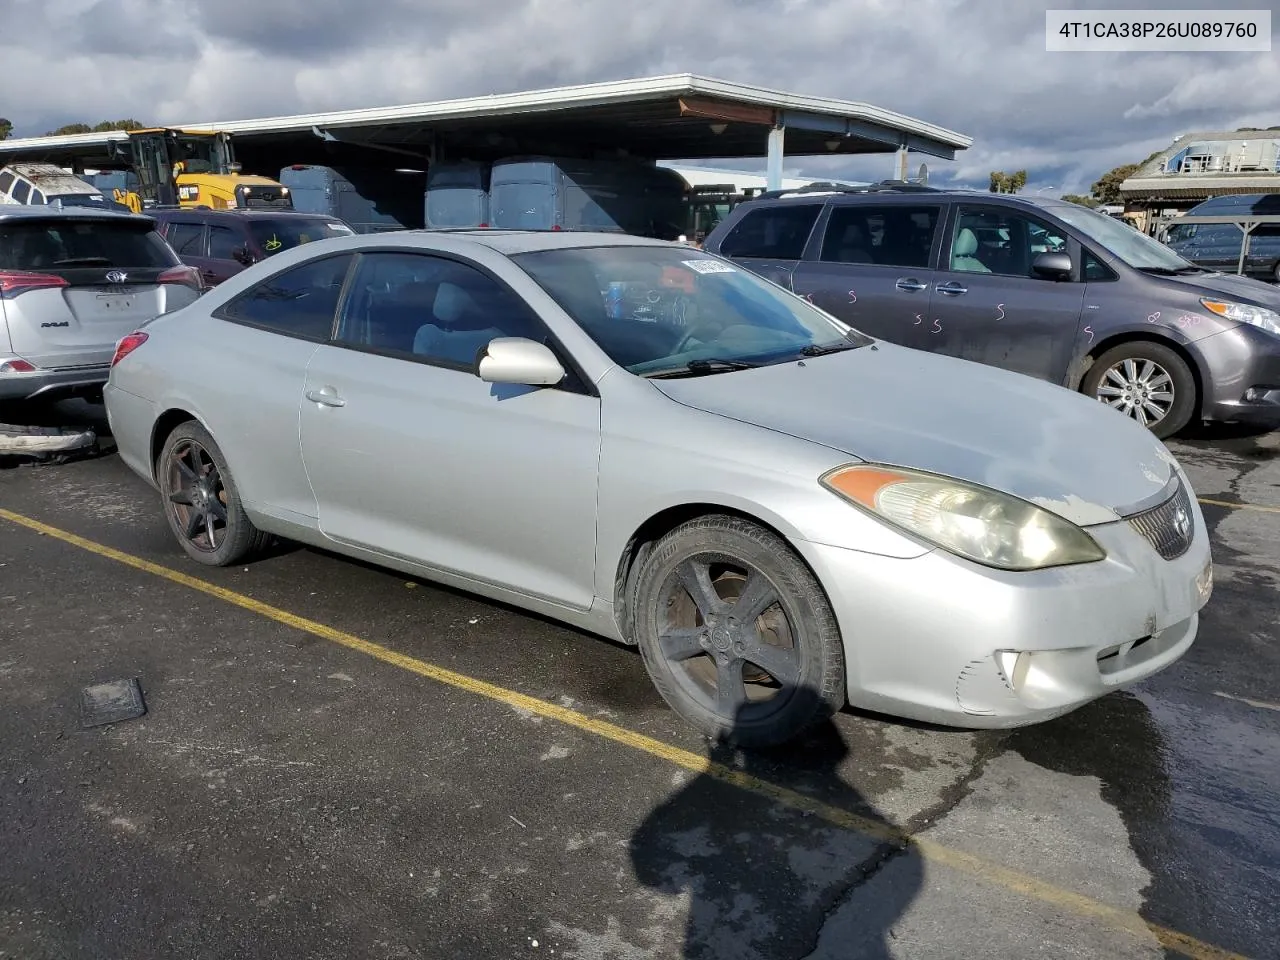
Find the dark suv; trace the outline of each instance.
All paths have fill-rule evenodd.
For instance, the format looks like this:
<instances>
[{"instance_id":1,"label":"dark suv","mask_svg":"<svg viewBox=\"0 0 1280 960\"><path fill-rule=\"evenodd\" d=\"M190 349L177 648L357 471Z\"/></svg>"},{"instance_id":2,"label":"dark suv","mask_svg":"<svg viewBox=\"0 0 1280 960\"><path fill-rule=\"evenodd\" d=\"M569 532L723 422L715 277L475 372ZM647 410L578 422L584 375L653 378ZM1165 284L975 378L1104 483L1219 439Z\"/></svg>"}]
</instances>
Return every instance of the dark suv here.
<instances>
[{"instance_id":1,"label":"dark suv","mask_svg":"<svg viewBox=\"0 0 1280 960\"><path fill-rule=\"evenodd\" d=\"M162 234L184 263L198 268L206 284L213 287L256 262L300 244L337 236L353 235L354 231L342 220L326 215L277 210L174 208L147 211L157 220Z\"/></svg>"},{"instance_id":2,"label":"dark suv","mask_svg":"<svg viewBox=\"0 0 1280 960\"><path fill-rule=\"evenodd\" d=\"M1171 436L1195 418L1280 425L1280 290L1255 280L1201 269L1119 220L1068 202L966 191L947 191L905 184L882 184L864 188L776 191L738 206L707 238L704 247L780 284L861 331L892 342L1006 368L1085 392L1143 423L1160 437Z\"/></svg>"}]
</instances>

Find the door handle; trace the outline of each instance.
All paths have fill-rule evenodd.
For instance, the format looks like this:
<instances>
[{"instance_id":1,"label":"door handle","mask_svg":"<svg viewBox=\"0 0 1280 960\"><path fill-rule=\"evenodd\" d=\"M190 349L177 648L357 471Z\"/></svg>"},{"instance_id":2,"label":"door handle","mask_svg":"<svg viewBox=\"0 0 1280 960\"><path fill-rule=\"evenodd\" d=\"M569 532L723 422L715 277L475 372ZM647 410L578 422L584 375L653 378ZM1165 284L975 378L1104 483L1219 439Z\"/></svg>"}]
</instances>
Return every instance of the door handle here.
<instances>
[{"instance_id":1,"label":"door handle","mask_svg":"<svg viewBox=\"0 0 1280 960\"><path fill-rule=\"evenodd\" d=\"M967 293L967 288L955 281L951 281L946 283L938 285L934 288L939 292L951 296L955 296Z\"/></svg>"},{"instance_id":2,"label":"door handle","mask_svg":"<svg viewBox=\"0 0 1280 960\"><path fill-rule=\"evenodd\" d=\"M897 281L895 285L897 289L908 292L915 292L926 289L928 285L913 278L902 278Z\"/></svg>"},{"instance_id":3,"label":"door handle","mask_svg":"<svg viewBox=\"0 0 1280 960\"><path fill-rule=\"evenodd\" d=\"M306 392L307 399L320 404L332 407L340 407L345 406L345 400L342 399L333 388L326 387L321 389L313 389Z\"/></svg>"}]
</instances>

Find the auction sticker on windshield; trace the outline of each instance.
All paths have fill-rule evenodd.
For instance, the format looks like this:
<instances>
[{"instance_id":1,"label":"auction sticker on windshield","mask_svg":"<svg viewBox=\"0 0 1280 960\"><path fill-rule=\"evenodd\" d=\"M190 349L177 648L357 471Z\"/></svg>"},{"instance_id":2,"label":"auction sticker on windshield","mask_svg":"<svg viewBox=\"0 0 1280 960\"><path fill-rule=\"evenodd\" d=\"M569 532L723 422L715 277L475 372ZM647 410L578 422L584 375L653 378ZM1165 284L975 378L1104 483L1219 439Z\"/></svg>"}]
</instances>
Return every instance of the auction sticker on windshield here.
<instances>
[{"instance_id":1,"label":"auction sticker on windshield","mask_svg":"<svg viewBox=\"0 0 1280 960\"><path fill-rule=\"evenodd\" d=\"M735 268L729 265L716 260L706 259L701 260L688 260L682 261L682 264L701 274L724 273L730 273L737 272Z\"/></svg>"}]
</instances>

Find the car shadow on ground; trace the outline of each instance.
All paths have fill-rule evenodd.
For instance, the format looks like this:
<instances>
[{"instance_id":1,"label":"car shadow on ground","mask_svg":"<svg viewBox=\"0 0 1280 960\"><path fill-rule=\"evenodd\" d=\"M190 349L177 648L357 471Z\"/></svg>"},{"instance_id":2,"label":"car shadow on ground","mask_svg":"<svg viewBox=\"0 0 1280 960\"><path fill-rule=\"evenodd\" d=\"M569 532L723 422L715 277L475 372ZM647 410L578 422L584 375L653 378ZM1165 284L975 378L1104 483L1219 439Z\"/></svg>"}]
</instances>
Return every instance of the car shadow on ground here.
<instances>
[{"instance_id":1,"label":"car shadow on ground","mask_svg":"<svg viewBox=\"0 0 1280 960\"><path fill-rule=\"evenodd\" d=\"M922 888L923 862L892 835L898 832L860 793L841 780L837 771L850 749L829 718L792 743L768 750L742 750L732 746L732 733L709 743L709 770L698 775L648 814L629 840L634 875L642 885L665 896L688 899L681 957L695 960L805 957L817 949L827 917L853 894L864 897L853 936L842 927L838 956L871 960L890 957L891 927ZM779 771L790 771L819 790L825 803L856 814L879 829L880 836L835 827L817 817L768 807L770 802L725 782L737 774L778 784ZM895 860L894 880L864 892L858 889L890 860ZM814 699L814 692L802 689L792 695Z\"/></svg>"}]
</instances>

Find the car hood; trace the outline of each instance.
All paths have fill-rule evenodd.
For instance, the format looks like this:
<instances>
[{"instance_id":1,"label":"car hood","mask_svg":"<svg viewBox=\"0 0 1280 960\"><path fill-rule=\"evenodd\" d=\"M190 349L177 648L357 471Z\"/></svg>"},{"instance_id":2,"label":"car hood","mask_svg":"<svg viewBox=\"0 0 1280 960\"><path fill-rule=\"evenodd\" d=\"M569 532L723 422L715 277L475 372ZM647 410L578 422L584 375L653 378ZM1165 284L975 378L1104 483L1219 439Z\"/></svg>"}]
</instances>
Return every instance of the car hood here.
<instances>
[{"instance_id":1,"label":"car hood","mask_svg":"<svg viewBox=\"0 0 1280 960\"><path fill-rule=\"evenodd\" d=\"M1197 289L1205 296L1224 295L1232 299L1248 301L1271 310L1280 310L1280 293L1274 286L1254 278L1224 273L1212 273L1203 275L1191 275L1183 277L1160 277L1184 289L1190 287Z\"/></svg>"},{"instance_id":2,"label":"car hood","mask_svg":"<svg viewBox=\"0 0 1280 960\"><path fill-rule=\"evenodd\" d=\"M1176 460L1159 440L1134 421L1085 396L1034 378L971 362L879 342L873 346L758 368L696 377L650 381L668 398L691 407L824 445L859 460L920 469L991 487L1034 503L1082 526L1110 522L1158 503L1175 474Z\"/></svg>"}]
</instances>

